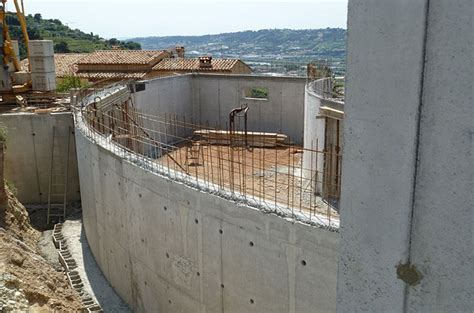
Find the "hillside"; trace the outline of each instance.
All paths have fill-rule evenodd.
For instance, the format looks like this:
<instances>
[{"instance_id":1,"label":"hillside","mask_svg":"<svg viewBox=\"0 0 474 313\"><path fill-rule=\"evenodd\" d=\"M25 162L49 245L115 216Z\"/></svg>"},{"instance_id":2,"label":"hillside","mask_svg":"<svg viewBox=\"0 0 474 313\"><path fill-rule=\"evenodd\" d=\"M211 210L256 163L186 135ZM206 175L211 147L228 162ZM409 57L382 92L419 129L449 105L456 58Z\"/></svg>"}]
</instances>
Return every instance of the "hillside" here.
<instances>
[{"instance_id":1,"label":"hillside","mask_svg":"<svg viewBox=\"0 0 474 313\"><path fill-rule=\"evenodd\" d=\"M211 54L217 57L225 56L228 57L237 57L245 59L258 58L277 58L285 60L293 60L298 57L301 60L328 59L341 60L345 58L346 42L346 30L337 28L295 30L285 29L270 29L254 31L247 31L231 33L226 33L214 35L192 36L176 36L154 37L132 38L130 40L141 44L144 49L160 49L178 45L182 45L186 46L188 54Z\"/></svg>"},{"instance_id":2,"label":"hillside","mask_svg":"<svg viewBox=\"0 0 474 313\"><path fill-rule=\"evenodd\" d=\"M114 46L125 49L137 50L141 49L140 44L130 41L125 42L114 39L107 40L93 33L85 33L77 29L72 29L57 19L43 19L40 14L26 16L27 28L30 39L46 39L53 40L55 47L55 52L60 53L74 53L91 52L95 50L99 50L110 49ZM7 14L7 22L9 26L10 33L13 39L19 39L23 38L20 24L15 14ZM20 41L20 55L23 59L26 55L26 48L21 39Z\"/></svg>"}]
</instances>

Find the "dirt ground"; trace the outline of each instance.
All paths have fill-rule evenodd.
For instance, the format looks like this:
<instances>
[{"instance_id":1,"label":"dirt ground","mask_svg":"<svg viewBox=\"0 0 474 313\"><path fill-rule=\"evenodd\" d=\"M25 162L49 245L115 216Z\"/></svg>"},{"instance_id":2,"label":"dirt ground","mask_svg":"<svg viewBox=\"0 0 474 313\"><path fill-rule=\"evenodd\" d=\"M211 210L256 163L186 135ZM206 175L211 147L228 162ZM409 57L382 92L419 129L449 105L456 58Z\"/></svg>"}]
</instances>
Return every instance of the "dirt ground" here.
<instances>
[{"instance_id":1,"label":"dirt ground","mask_svg":"<svg viewBox=\"0 0 474 313\"><path fill-rule=\"evenodd\" d=\"M82 310L83 306L78 295L69 285L65 274L61 271L57 271L54 266L41 256L38 245L42 234L30 225L29 216L24 206L20 204L11 192L7 190L8 198L8 203L6 215L6 229L0 228L0 312L77 312Z\"/></svg>"},{"instance_id":2,"label":"dirt ground","mask_svg":"<svg viewBox=\"0 0 474 313\"><path fill-rule=\"evenodd\" d=\"M241 147L233 148L227 145L202 145L194 148L192 153L190 144L183 144L177 149L156 161L177 171L185 172L192 176L220 186L237 193L252 197L259 198L295 209L301 212L324 214L335 218L339 215L333 208L314 195L309 177L315 175L307 172L311 169L302 169L302 158L303 154L301 148L296 146L289 146L273 148L247 148Z\"/></svg>"}]
</instances>

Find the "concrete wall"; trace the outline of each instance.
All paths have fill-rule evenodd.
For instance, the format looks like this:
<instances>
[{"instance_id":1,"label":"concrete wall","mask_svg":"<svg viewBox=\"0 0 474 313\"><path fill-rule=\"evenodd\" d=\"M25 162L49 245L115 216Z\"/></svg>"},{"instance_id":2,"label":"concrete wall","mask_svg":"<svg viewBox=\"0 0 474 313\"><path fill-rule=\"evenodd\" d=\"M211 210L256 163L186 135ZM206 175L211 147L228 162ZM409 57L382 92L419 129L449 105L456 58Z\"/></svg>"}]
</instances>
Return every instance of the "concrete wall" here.
<instances>
[{"instance_id":1,"label":"concrete wall","mask_svg":"<svg viewBox=\"0 0 474 313\"><path fill-rule=\"evenodd\" d=\"M158 78L142 82L145 86L145 90L133 93L132 96L133 104L139 112L150 116L142 120L144 128L148 130L149 135L159 142L174 143L180 139L176 137L164 134L173 134L177 131L177 136L181 138L191 136L192 132L191 128L179 127L173 127L168 124L172 121L171 116L176 116L182 122L190 123L193 117L192 104L193 99L192 94L192 75L183 75L181 76L172 76L164 78Z\"/></svg>"},{"instance_id":2,"label":"concrete wall","mask_svg":"<svg viewBox=\"0 0 474 313\"><path fill-rule=\"evenodd\" d=\"M216 122L224 127L229 121L229 114L232 109L237 107L246 102L249 106L249 129L253 131L279 132L288 135L295 143L303 144L304 99L305 89L305 78L277 77L268 77L245 75L199 75L193 80L194 110L196 119L203 123L209 122L213 126ZM256 88L268 88L268 100L261 100L245 99L247 89Z\"/></svg>"},{"instance_id":3,"label":"concrete wall","mask_svg":"<svg viewBox=\"0 0 474 313\"><path fill-rule=\"evenodd\" d=\"M141 112L155 116L165 113L172 113L190 118L193 116L192 112L193 104L192 106L193 97L192 80L193 76L189 75L181 75L154 79L142 82L145 84L145 90L133 94L134 105Z\"/></svg>"},{"instance_id":4,"label":"concrete wall","mask_svg":"<svg viewBox=\"0 0 474 313\"><path fill-rule=\"evenodd\" d=\"M343 147L343 114L326 115L321 109L329 108L343 112L344 106L342 99L337 99L326 97L332 94L332 87L331 80L325 79L321 79L307 84L305 89L304 112L304 149L321 151L317 153L305 152L303 158L303 168L308 168L315 167L317 174L313 177L315 192L318 194L323 194L334 196L340 194L337 186L341 184L335 180L340 174L336 165L339 159L336 155L337 151L336 146ZM332 156L322 153L324 151L330 152ZM322 185L326 185L326 189Z\"/></svg>"},{"instance_id":5,"label":"concrete wall","mask_svg":"<svg viewBox=\"0 0 474 313\"><path fill-rule=\"evenodd\" d=\"M342 235L338 282L338 312L385 312L472 312L474 301L473 233L472 229L473 205L473 115L472 96L474 72L472 53L474 7L471 0L441 1L382 1L350 0L349 7L346 107L341 224ZM408 264L416 266L405 271L398 264ZM418 283L409 279L418 277L422 276Z\"/></svg>"},{"instance_id":6,"label":"concrete wall","mask_svg":"<svg viewBox=\"0 0 474 313\"><path fill-rule=\"evenodd\" d=\"M236 312L274 313L285 312L331 312L335 310L338 233L297 223L208 194L169 180L136 166L89 141L81 132L76 131L82 195L83 218L86 235L96 260L111 284L123 298L136 312Z\"/></svg>"},{"instance_id":7,"label":"concrete wall","mask_svg":"<svg viewBox=\"0 0 474 313\"><path fill-rule=\"evenodd\" d=\"M215 126L217 124L224 129L229 122L229 114L232 109L238 107L244 102L249 104L249 130L256 131L279 132L286 134L295 142L299 144L303 144L304 97L305 79L285 77L268 77L245 75L188 74L187 75L167 77L144 81L147 90L135 93L134 102L137 108L146 113L154 115L165 113L174 113L180 116L185 116L188 122L192 120L195 124ZM244 99L246 90L254 87L267 88L269 93L268 100L260 100Z\"/></svg>"},{"instance_id":8,"label":"concrete wall","mask_svg":"<svg viewBox=\"0 0 474 313\"><path fill-rule=\"evenodd\" d=\"M321 97L319 96L307 86L305 93L305 100L304 102L305 106L304 117L304 148L319 151L323 151L325 146L325 118L319 116L319 110L321 106ZM305 152L303 156L303 168L310 168L314 166L317 172L317 176L313 177L315 193L321 194L323 190L322 184L324 168L324 161L323 154Z\"/></svg>"},{"instance_id":9,"label":"concrete wall","mask_svg":"<svg viewBox=\"0 0 474 313\"><path fill-rule=\"evenodd\" d=\"M56 133L60 135L57 150L62 162L66 161L68 134L70 139L69 162L68 201L80 201L79 180L75 147L74 128L72 114L67 113L33 114L25 113L23 114L0 114L0 126L6 127L8 133L5 154L5 178L17 188L19 200L24 204L47 203L48 199L52 145L52 129L56 126Z\"/></svg>"}]
</instances>

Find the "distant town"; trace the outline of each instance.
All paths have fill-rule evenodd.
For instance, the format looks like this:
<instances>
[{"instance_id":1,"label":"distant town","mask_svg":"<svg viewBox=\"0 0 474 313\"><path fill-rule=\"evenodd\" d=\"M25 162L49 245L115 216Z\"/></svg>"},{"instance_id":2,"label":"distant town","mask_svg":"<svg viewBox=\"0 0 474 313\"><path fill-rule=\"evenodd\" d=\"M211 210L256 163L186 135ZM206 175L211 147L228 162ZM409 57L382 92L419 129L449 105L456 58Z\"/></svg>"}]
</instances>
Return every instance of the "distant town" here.
<instances>
[{"instance_id":1,"label":"distant town","mask_svg":"<svg viewBox=\"0 0 474 313\"><path fill-rule=\"evenodd\" d=\"M250 66L254 73L276 76L306 76L306 65L310 62L317 60L326 60L331 66L336 75L343 76L345 72L345 49L346 30L338 28L327 28L325 29L293 30L287 29L276 29L219 34L215 35L193 36L177 36L132 38L128 40L141 44L143 49L161 49L178 45L186 46L186 55L190 57L197 57L208 54L218 58L236 58L240 59Z\"/></svg>"}]
</instances>

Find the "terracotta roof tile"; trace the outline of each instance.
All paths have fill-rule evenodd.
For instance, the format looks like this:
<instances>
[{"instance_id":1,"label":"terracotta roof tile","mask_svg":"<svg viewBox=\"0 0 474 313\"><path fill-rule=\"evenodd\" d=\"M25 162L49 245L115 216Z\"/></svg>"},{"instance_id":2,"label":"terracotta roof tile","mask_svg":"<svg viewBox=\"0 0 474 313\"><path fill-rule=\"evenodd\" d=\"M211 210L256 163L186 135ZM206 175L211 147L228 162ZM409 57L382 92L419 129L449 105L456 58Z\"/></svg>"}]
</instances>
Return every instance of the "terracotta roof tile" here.
<instances>
[{"instance_id":1,"label":"terracotta roof tile","mask_svg":"<svg viewBox=\"0 0 474 313\"><path fill-rule=\"evenodd\" d=\"M54 56L56 76L59 77L64 77L68 75L73 75L77 70L77 62L84 57L88 55L87 53L62 53L60 54L55 54ZM29 65L28 59L21 60L21 70L28 70L28 63Z\"/></svg>"},{"instance_id":2,"label":"terracotta roof tile","mask_svg":"<svg viewBox=\"0 0 474 313\"><path fill-rule=\"evenodd\" d=\"M141 79L145 77L147 73L148 72L78 72L74 75L80 78L97 80L104 79Z\"/></svg>"},{"instance_id":3,"label":"terracotta roof tile","mask_svg":"<svg viewBox=\"0 0 474 313\"><path fill-rule=\"evenodd\" d=\"M109 65L114 64L137 64L144 65L156 62L165 57L169 56L168 52L161 50L103 50L99 51L96 51L89 54L78 62L79 65L84 64L105 64Z\"/></svg>"},{"instance_id":4,"label":"terracotta roof tile","mask_svg":"<svg viewBox=\"0 0 474 313\"><path fill-rule=\"evenodd\" d=\"M67 75L73 75L77 70L77 62L88 55L89 54L83 53L72 53L70 54L55 54L54 56L55 60L56 72L56 76L59 77L63 77Z\"/></svg>"},{"instance_id":5,"label":"terracotta roof tile","mask_svg":"<svg viewBox=\"0 0 474 313\"><path fill-rule=\"evenodd\" d=\"M200 71L204 72L221 71L231 71L236 64L241 61L237 59L212 59L211 63L213 67L205 68L201 68L199 58L165 58L153 67L153 71Z\"/></svg>"}]
</instances>

